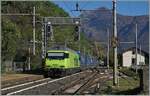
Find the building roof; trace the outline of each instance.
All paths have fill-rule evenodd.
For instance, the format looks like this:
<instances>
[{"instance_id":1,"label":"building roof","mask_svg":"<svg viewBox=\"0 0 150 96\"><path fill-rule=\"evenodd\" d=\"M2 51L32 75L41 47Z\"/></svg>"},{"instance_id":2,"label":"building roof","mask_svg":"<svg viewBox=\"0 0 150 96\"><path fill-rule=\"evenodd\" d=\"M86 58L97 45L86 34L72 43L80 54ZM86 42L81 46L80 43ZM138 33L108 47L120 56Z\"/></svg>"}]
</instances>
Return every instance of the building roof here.
<instances>
[{"instance_id":1,"label":"building roof","mask_svg":"<svg viewBox=\"0 0 150 96\"><path fill-rule=\"evenodd\" d=\"M128 51L135 51L136 49L136 47L132 47L130 48L129 48L123 51L122 53L124 53ZM138 54L141 50L141 54L142 52L144 55L148 55L149 57L149 53L148 53L144 51L139 49L140 48L137 48Z\"/></svg>"}]
</instances>

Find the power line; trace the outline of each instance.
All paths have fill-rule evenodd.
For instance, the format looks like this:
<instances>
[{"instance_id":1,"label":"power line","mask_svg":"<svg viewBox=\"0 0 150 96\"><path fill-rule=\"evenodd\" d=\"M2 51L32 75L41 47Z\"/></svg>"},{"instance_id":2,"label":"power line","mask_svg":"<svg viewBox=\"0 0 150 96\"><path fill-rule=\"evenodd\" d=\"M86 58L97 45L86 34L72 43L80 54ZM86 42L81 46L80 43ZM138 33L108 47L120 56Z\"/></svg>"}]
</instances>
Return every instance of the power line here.
<instances>
[{"instance_id":1,"label":"power line","mask_svg":"<svg viewBox=\"0 0 150 96\"><path fill-rule=\"evenodd\" d=\"M64 0L63 2L65 6L71 13L74 17L75 17L74 13L71 11L69 7L71 6L67 5L67 2L66 4Z\"/></svg>"},{"instance_id":2,"label":"power line","mask_svg":"<svg viewBox=\"0 0 150 96\"><path fill-rule=\"evenodd\" d=\"M20 15L25 16L33 16L33 14L23 13L3 13L0 15L12 16L22 16ZM37 15L41 15L39 14L34 14Z\"/></svg>"},{"instance_id":3,"label":"power line","mask_svg":"<svg viewBox=\"0 0 150 96\"><path fill-rule=\"evenodd\" d=\"M84 9L89 3L87 2L89 1L85 2L84 7L83 5L81 9Z\"/></svg>"}]
</instances>

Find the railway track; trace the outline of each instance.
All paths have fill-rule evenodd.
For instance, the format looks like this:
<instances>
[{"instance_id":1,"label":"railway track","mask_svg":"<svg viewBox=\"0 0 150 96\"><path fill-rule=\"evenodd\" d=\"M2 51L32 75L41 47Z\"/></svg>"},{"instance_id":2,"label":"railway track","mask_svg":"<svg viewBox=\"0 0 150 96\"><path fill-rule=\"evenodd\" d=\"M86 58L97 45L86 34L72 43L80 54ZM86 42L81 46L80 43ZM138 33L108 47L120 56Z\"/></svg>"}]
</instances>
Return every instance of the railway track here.
<instances>
[{"instance_id":1,"label":"railway track","mask_svg":"<svg viewBox=\"0 0 150 96\"><path fill-rule=\"evenodd\" d=\"M59 94L64 95L81 95L89 93L88 91L87 93L87 90L94 86L96 86L98 84L103 85L103 83L107 80L109 76L105 74L100 74L102 73L98 70L97 70L90 75L91 76L86 76L81 79L78 79L72 83L69 84L65 86L60 87L62 88L56 89L55 92L54 90L52 94L55 95L61 95Z\"/></svg>"},{"instance_id":2,"label":"railway track","mask_svg":"<svg viewBox=\"0 0 150 96\"><path fill-rule=\"evenodd\" d=\"M98 72L100 71L93 69L95 70L87 70L74 74L60 78L54 79L49 78L38 80L39 81L30 82L18 85L5 88L1 89L2 95L51 95L56 94L54 95L66 94L82 94L85 90L86 89L91 88L88 86L91 86L96 83L99 82L100 78L97 77L102 76L100 77L107 75L105 74L100 74L103 72ZM68 90L73 88L76 87L77 87L75 91L74 89L74 92L71 92L69 93Z\"/></svg>"},{"instance_id":3,"label":"railway track","mask_svg":"<svg viewBox=\"0 0 150 96\"><path fill-rule=\"evenodd\" d=\"M1 89L1 90L2 95L7 95L5 94L11 93L15 91L21 90L22 89L27 88L31 86L34 86L38 84L43 84L41 83L47 82L53 79L49 78L45 78L47 79L42 79L29 82L25 83L12 86Z\"/></svg>"},{"instance_id":4,"label":"railway track","mask_svg":"<svg viewBox=\"0 0 150 96\"><path fill-rule=\"evenodd\" d=\"M10 75L2 76L1 81L2 79L1 84L1 89L13 86L25 83L39 80L44 79L43 76L44 75L40 75L26 74L14 74Z\"/></svg>"},{"instance_id":5,"label":"railway track","mask_svg":"<svg viewBox=\"0 0 150 96\"><path fill-rule=\"evenodd\" d=\"M85 72L86 73L88 71L84 71L84 72L82 72L74 74L60 78L54 79L48 78L35 81L30 82L17 85L8 87L1 89L2 96L3 95L10 95L21 94L25 95L23 94L29 94L25 92L27 91L31 91L29 90L33 91L33 92L29 92L30 95L35 94L37 94L37 93L36 91L34 94L34 88L35 89L39 87L40 88L44 86L46 86L53 83L57 83L58 81L59 87L61 83L59 83L59 81L63 81L64 79L68 79L73 77L74 75L74 77ZM41 92L37 92L40 94L41 93L42 95L42 90L38 90ZM53 88L52 86L51 88Z\"/></svg>"},{"instance_id":6,"label":"railway track","mask_svg":"<svg viewBox=\"0 0 150 96\"><path fill-rule=\"evenodd\" d=\"M86 74L82 77L80 78L78 78L72 82L68 84L62 86L58 89L52 91L52 95L62 94L66 94L64 92L65 90L77 85L78 84L83 83L81 82L87 81L92 78L92 77L96 75L95 71L94 73ZM91 76L88 76L89 75Z\"/></svg>"}]
</instances>

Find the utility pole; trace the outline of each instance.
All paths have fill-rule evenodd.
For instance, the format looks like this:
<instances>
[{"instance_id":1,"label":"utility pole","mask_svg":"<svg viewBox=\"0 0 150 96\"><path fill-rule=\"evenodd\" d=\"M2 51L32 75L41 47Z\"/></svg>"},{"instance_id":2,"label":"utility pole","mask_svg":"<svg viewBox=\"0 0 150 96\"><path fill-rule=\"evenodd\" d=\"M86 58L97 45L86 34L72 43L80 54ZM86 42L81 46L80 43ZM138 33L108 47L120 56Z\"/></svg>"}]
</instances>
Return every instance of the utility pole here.
<instances>
[{"instance_id":1,"label":"utility pole","mask_svg":"<svg viewBox=\"0 0 150 96\"><path fill-rule=\"evenodd\" d=\"M39 14L35 14L35 5L33 8L33 13L32 14L30 13L3 13L0 15L7 16L34 16L31 18L33 18L32 22L33 28L33 55L35 55L35 16L37 15L41 15Z\"/></svg>"},{"instance_id":2,"label":"utility pole","mask_svg":"<svg viewBox=\"0 0 150 96\"><path fill-rule=\"evenodd\" d=\"M141 61L141 54L142 56L141 49L141 43L140 46L140 63Z\"/></svg>"},{"instance_id":3,"label":"utility pole","mask_svg":"<svg viewBox=\"0 0 150 96\"><path fill-rule=\"evenodd\" d=\"M116 86L118 83L118 69L117 68L118 64L116 63L118 63L117 58L117 46L115 46L114 48L113 46L113 50L114 62L113 75L113 84ZM116 0L113 0L113 38L115 38L116 40L117 36L117 27L116 22L117 24L116 20L117 16L116 18Z\"/></svg>"},{"instance_id":4,"label":"utility pole","mask_svg":"<svg viewBox=\"0 0 150 96\"><path fill-rule=\"evenodd\" d=\"M109 29L107 29L107 67L109 70Z\"/></svg>"},{"instance_id":5,"label":"utility pole","mask_svg":"<svg viewBox=\"0 0 150 96\"><path fill-rule=\"evenodd\" d=\"M67 48L67 41L69 40L65 39L65 48Z\"/></svg>"},{"instance_id":6,"label":"utility pole","mask_svg":"<svg viewBox=\"0 0 150 96\"><path fill-rule=\"evenodd\" d=\"M81 41L80 43L81 39L81 25L79 23L79 49L81 53ZM80 21L80 23L81 23L81 22Z\"/></svg>"},{"instance_id":7,"label":"utility pole","mask_svg":"<svg viewBox=\"0 0 150 96\"><path fill-rule=\"evenodd\" d=\"M51 27L50 31L51 29L51 38L50 36L51 41L54 41L54 37L53 28L52 23L50 29Z\"/></svg>"},{"instance_id":8,"label":"utility pole","mask_svg":"<svg viewBox=\"0 0 150 96\"><path fill-rule=\"evenodd\" d=\"M47 35L46 37L47 31L46 33L47 25L47 18L44 18L44 56L46 56L47 43Z\"/></svg>"},{"instance_id":9,"label":"utility pole","mask_svg":"<svg viewBox=\"0 0 150 96\"><path fill-rule=\"evenodd\" d=\"M135 63L136 69L136 75L137 73L137 62L138 64L137 59L137 53L138 55L137 46L137 24L135 24L135 33L136 37L135 37L136 49L136 54L135 59L136 57L136 63L135 61L136 65Z\"/></svg>"},{"instance_id":10,"label":"utility pole","mask_svg":"<svg viewBox=\"0 0 150 96\"><path fill-rule=\"evenodd\" d=\"M42 30L41 28L42 34L42 59L44 60L46 53L46 21L44 17L42 20Z\"/></svg>"},{"instance_id":11,"label":"utility pole","mask_svg":"<svg viewBox=\"0 0 150 96\"><path fill-rule=\"evenodd\" d=\"M31 61L30 56L30 46L28 49L29 54L28 61L28 70L32 69L31 68L31 66L30 59Z\"/></svg>"},{"instance_id":12,"label":"utility pole","mask_svg":"<svg viewBox=\"0 0 150 96\"><path fill-rule=\"evenodd\" d=\"M86 51L85 53L86 50L84 46L84 58L86 57ZM84 62L85 64L86 60L86 59L84 59ZM87 68L87 63L86 66Z\"/></svg>"},{"instance_id":13,"label":"utility pole","mask_svg":"<svg viewBox=\"0 0 150 96\"><path fill-rule=\"evenodd\" d=\"M33 55L35 55L35 5L33 8Z\"/></svg>"},{"instance_id":14,"label":"utility pole","mask_svg":"<svg viewBox=\"0 0 150 96\"><path fill-rule=\"evenodd\" d=\"M45 29L44 24L44 19L42 19L42 30L41 28L42 34L42 59L44 59L44 27Z\"/></svg>"},{"instance_id":15,"label":"utility pole","mask_svg":"<svg viewBox=\"0 0 150 96\"><path fill-rule=\"evenodd\" d=\"M45 37L45 22L43 17L42 22L42 30L41 28L42 34L42 69L44 69L44 65L45 59L44 61L45 55L45 43L44 45Z\"/></svg>"},{"instance_id":16,"label":"utility pole","mask_svg":"<svg viewBox=\"0 0 150 96\"><path fill-rule=\"evenodd\" d=\"M81 48L81 46L80 42L81 38L80 34L81 36L80 32L81 34L81 28L80 23L82 22L76 21L76 25L78 26L78 38L79 46L79 50L81 50L80 46Z\"/></svg>"},{"instance_id":17,"label":"utility pole","mask_svg":"<svg viewBox=\"0 0 150 96\"><path fill-rule=\"evenodd\" d=\"M98 45L97 47L97 42L95 40L94 44L95 42L96 52L98 59L100 54L99 52Z\"/></svg>"}]
</instances>

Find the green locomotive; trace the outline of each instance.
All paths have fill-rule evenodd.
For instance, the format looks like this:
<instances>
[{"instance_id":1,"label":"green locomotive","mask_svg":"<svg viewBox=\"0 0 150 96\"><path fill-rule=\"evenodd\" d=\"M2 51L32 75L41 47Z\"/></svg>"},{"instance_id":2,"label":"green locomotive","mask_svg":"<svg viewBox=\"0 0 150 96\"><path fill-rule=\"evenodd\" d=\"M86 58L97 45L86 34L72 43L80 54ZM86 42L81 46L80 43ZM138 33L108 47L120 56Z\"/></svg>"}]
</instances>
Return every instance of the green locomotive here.
<instances>
[{"instance_id":1,"label":"green locomotive","mask_svg":"<svg viewBox=\"0 0 150 96\"><path fill-rule=\"evenodd\" d=\"M52 76L63 76L69 73L75 72L79 71L80 65L79 55L74 51L72 50L49 50L48 52L47 50L44 66L45 73L44 75L45 77Z\"/></svg>"}]
</instances>

